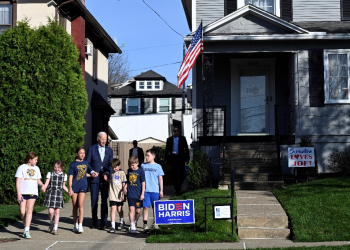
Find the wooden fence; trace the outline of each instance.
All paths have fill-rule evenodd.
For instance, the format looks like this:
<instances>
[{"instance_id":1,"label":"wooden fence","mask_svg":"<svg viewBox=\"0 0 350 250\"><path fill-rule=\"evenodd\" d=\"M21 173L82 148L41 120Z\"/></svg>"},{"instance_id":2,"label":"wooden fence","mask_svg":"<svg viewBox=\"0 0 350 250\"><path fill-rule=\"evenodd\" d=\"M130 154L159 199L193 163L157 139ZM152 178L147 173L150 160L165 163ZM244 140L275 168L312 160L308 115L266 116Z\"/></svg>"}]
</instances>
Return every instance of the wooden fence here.
<instances>
[{"instance_id":1,"label":"wooden fence","mask_svg":"<svg viewBox=\"0 0 350 250\"><path fill-rule=\"evenodd\" d=\"M129 150L134 147L133 146L132 142L113 141L109 143L109 146L113 149L113 153L114 157L119 159L121 162L121 169L127 172L128 168ZM162 146L166 144L164 143L138 143L138 147L142 148L145 154L146 150L150 149L154 146Z\"/></svg>"}]
</instances>

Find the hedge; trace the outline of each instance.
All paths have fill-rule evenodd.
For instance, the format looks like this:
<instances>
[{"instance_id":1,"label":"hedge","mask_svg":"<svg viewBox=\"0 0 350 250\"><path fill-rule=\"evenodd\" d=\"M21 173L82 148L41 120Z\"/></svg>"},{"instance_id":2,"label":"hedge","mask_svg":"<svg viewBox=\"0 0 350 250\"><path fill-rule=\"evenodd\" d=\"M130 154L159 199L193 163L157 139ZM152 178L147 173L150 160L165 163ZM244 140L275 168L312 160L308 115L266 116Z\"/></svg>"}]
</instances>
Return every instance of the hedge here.
<instances>
[{"instance_id":1,"label":"hedge","mask_svg":"<svg viewBox=\"0 0 350 250\"><path fill-rule=\"evenodd\" d=\"M17 26L0 35L0 135L0 168L1 172L0 179L0 204L12 204L16 202L15 175L16 170L24 159L27 152L32 151L39 155L38 165L42 174L42 179L44 183L47 172L52 171L52 165L57 159L64 160L67 173L70 162L74 159L75 148L83 145L85 132L83 127L85 122L84 118L88 104L85 84L80 65L78 61L79 55L76 45L72 42L72 38L57 21L48 19L48 24L35 28L30 27L27 20L19 22ZM40 190L37 204L42 204L44 195Z\"/></svg>"}]
</instances>

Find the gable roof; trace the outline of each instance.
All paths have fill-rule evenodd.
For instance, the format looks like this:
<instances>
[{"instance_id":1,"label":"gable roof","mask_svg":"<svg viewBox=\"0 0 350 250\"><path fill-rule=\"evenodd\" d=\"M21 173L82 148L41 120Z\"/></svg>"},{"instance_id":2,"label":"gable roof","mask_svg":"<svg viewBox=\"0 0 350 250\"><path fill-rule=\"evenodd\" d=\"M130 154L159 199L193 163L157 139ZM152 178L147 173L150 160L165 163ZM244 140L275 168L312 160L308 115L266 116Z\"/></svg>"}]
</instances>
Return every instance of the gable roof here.
<instances>
[{"instance_id":1,"label":"gable roof","mask_svg":"<svg viewBox=\"0 0 350 250\"><path fill-rule=\"evenodd\" d=\"M127 81L124 86L121 86L108 95L113 98L114 97L148 97L146 96L155 97L160 97L164 96L171 97L176 97L174 96L181 97L182 95L182 89L178 89L175 85L167 81L165 77L160 75L152 70L150 70L134 77ZM142 91L136 91L136 80L163 80L164 85L162 90Z\"/></svg>"}]
</instances>

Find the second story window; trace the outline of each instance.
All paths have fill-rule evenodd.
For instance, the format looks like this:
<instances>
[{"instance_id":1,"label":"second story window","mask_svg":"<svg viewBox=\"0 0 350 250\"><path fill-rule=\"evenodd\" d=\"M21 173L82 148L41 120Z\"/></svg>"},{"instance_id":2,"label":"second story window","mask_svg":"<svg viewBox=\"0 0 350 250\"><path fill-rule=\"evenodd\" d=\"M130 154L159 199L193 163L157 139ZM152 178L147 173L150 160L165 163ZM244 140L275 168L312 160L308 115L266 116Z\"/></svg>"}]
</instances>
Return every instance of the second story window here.
<instances>
[{"instance_id":1,"label":"second story window","mask_svg":"<svg viewBox=\"0 0 350 250\"><path fill-rule=\"evenodd\" d=\"M160 89L160 82L158 81L156 81L154 87L156 89Z\"/></svg>"},{"instance_id":2,"label":"second story window","mask_svg":"<svg viewBox=\"0 0 350 250\"><path fill-rule=\"evenodd\" d=\"M126 102L126 113L129 114L139 114L140 112L140 99L136 98L132 98L134 99L127 99Z\"/></svg>"},{"instance_id":3,"label":"second story window","mask_svg":"<svg viewBox=\"0 0 350 250\"><path fill-rule=\"evenodd\" d=\"M152 89L152 82L147 82L147 89Z\"/></svg>"},{"instance_id":4,"label":"second story window","mask_svg":"<svg viewBox=\"0 0 350 250\"><path fill-rule=\"evenodd\" d=\"M145 89L144 82L139 82L139 89L141 90Z\"/></svg>"},{"instance_id":5,"label":"second story window","mask_svg":"<svg viewBox=\"0 0 350 250\"><path fill-rule=\"evenodd\" d=\"M4 4L0 2L0 35L8 29L11 28L11 4L5 2L5 4Z\"/></svg>"}]
</instances>

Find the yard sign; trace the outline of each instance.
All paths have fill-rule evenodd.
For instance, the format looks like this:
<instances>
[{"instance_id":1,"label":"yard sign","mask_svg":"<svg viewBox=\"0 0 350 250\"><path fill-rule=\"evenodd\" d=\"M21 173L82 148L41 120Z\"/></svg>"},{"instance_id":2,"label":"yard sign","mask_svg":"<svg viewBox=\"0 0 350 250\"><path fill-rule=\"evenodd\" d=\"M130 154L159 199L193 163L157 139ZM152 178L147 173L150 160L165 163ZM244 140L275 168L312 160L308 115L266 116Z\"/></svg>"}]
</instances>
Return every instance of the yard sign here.
<instances>
[{"instance_id":1,"label":"yard sign","mask_svg":"<svg viewBox=\"0 0 350 250\"><path fill-rule=\"evenodd\" d=\"M155 224L191 224L195 223L194 200L173 200L169 201L154 201L155 220Z\"/></svg>"},{"instance_id":2,"label":"yard sign","mask_svg":"<svg viewBox=\"0 0 350 250\"><path fill-rule=\"evenodd\" d=\"M288 166L291 167L315 167L315 160L314 148L312 147L288 147Z\"/></svg>"}]
</instances>

